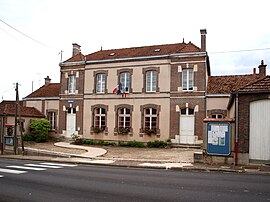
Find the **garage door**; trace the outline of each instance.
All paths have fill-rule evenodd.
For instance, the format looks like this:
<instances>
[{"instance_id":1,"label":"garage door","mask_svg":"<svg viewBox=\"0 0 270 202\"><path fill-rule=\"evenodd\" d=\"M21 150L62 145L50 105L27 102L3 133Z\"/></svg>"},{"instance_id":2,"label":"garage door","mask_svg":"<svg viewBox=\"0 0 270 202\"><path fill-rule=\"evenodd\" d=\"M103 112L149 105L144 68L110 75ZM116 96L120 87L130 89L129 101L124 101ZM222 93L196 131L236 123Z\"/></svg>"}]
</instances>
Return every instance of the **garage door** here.
<instances>
[{"instance_id":1,"label":"garage door","mask_svg":"<svg viewBox=\"0 0 270 202\"><path fill-rule=\"evenodd\" d=\"M249 151L249 155L250 159L255 160L265 160L269 161L270 159L270 100L259 100L261 101L256 101L251 103L250 106L250 132Z\"/></svg>"}]
</instances>

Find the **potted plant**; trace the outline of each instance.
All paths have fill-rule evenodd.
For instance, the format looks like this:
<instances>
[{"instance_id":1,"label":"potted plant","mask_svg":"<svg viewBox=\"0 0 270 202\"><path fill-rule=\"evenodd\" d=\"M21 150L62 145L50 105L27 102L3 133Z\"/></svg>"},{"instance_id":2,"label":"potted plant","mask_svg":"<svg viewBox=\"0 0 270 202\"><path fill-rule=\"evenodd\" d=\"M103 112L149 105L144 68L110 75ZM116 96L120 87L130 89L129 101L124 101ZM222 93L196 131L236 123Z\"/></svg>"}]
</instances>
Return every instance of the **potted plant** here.
<instances>
[{"instance_id":1,"label":"potted plant","mask_svg":"<svg viewBox=\"0 0 270 202\"><path fill-rule=\"evenodd\" d=\"M157 134L157 133L156 129L145 128L144 131L145 134L149 135L149 136L153 134Z\"/></svg>"},{"instance_id":2,"label":"potted plant","mask_svg":"<svg viewBox=\"0 0 270 202\"><path fill-rule=\"evenodd\" d=\"M97 134L104 131L105 129L102 127L94 127L93 130L93 132Z\"/></svg>"},{"instance_id":3,"label":"potted plant","mask_svg":"<svg viewBox=\"0 0 270 202\"><path fill-rule=\"evenodd\" d=\"M118 128L118 133L122 135L125 135L129 133L130 132L130 128Z\"/></svg>"}]
</instances>

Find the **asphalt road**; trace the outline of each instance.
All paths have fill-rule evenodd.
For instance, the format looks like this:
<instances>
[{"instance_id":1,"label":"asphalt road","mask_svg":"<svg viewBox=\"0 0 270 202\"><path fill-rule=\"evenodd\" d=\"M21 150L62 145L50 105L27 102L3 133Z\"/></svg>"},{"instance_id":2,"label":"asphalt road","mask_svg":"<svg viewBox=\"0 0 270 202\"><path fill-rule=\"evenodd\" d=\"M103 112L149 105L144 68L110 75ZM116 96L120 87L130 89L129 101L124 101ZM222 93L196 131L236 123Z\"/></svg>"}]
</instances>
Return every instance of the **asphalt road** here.
<instances>
[{"instance_id":1,"label":"asphalt road","mask_svg":"<svg viewBox=\"0 0 270 202\"><path fill-rule=\"evenodd\" d=\"M43 162L15 160L6 160L0 159L0 201L6 201L10 202L15 201L47 201L51 202L86 201L184 201L235 201L239 202L244 201L270 201L270 175L264 175L225 173L190 172L167 170L136 169L105 166L74 165L54 165Z\"/></svg>"}]
</instances>

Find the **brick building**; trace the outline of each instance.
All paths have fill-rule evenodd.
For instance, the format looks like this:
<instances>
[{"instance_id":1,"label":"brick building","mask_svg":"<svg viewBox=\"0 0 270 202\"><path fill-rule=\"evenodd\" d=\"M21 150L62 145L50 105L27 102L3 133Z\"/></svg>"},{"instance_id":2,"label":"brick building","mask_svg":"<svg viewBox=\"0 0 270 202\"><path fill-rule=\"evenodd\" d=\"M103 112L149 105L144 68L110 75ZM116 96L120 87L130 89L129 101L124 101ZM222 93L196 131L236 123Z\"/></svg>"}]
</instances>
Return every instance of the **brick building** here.
<instances>
[{"instance_id":1,"label":"brick building","mask_svg":"<svg viewBox=\"0 0 270 202\"><path fill-rule=\"evenodd\" d=\"M59 132L68 137L72 134L79 134L85 138L120 141L130 141L134 140L145 142L151 140L166 140L170 138L177 143L195 143L197 139L202 139L203 129L202 121L205 116L205 105L206 79L210 72L208 57L206 50L206 30L201 30L201 49L192 43L182 43L107 50L101 50L88 55L82 55L79 44L73 44L73 57L60 64L61 70L61 83L59 107Z\"/></svg>"}]
</instances>

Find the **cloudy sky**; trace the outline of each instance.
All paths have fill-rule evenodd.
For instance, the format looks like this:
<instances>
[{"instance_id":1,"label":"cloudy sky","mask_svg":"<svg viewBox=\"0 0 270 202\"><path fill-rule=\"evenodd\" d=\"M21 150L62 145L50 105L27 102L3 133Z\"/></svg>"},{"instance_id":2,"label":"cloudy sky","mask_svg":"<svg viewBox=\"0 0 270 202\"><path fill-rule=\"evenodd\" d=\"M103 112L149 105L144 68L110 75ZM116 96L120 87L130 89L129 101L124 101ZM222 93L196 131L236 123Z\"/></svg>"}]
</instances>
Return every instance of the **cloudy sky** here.
<instances>
[{"instance_id":1,"label":"cloudy sky","mask_svg":"<svg viewBox=\"0 0 270 202\"><path fill-rule=\"evenodd\" d=\"M51 77L53 82L60 82L59 63L61 59L59 52L63 50L63 60L70 58L72 53L72 43L77 43L81 45L82 53L87 54L100 50L101 46L105 49L110 49L183 42L183 37L186 43L190 41L200 47L200 28L207 28L207 50L210 56L211 70L211 75L240 74L247 74L252 73L252 69L258 66L263 58L267 65L267 74L269 74L270 58L270 38L269 13L270 0L247 0L243 1L229 0L223 1L203 0L91 0L0 0L0 66L2 71L0 82L0 100L15 100L14 83L19 82L20 99L24 97L44 84L44 79L47 75Z\"/></svg>"}]
</instances>

